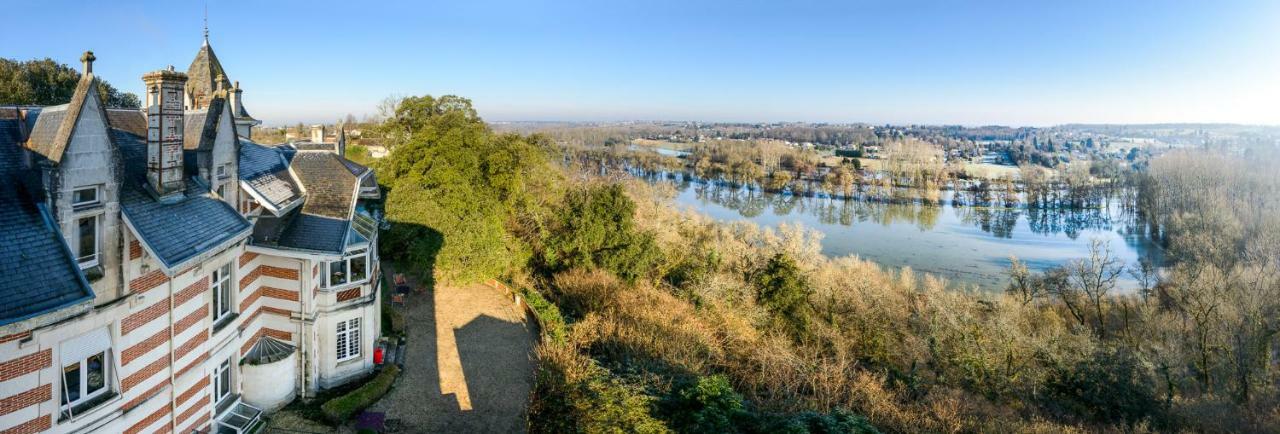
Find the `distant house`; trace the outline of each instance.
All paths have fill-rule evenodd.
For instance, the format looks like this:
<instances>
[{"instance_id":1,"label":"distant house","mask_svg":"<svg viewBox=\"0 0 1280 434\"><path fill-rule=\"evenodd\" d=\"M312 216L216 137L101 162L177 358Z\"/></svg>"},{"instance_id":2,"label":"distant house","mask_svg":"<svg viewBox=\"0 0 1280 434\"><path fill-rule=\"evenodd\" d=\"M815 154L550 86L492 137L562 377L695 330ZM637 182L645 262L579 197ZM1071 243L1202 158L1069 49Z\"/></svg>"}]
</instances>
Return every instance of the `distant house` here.
<instances>
[{"instance_id":1,"label":"distant house","mask_svg":"<svg viewBox=\"0 0 1280 434\"><path fill-rule=\"evenodd\" d=\"M373 345L380 335L378 215L370 204L380 198L372 170L344 158L342 141L320 150L301 146L263 146L250 140L256 121L244 110L239 86L230 82L207 40L187 72L164 69L144 74L146 110L110 110L99 105L92 53L84 55L84 73L70 100L60 106L0 108L0 269L6 277L0 285L0 432L250 432L262 415L301 395L340 385L373 370Z\"/></svg>"}]
</instances>

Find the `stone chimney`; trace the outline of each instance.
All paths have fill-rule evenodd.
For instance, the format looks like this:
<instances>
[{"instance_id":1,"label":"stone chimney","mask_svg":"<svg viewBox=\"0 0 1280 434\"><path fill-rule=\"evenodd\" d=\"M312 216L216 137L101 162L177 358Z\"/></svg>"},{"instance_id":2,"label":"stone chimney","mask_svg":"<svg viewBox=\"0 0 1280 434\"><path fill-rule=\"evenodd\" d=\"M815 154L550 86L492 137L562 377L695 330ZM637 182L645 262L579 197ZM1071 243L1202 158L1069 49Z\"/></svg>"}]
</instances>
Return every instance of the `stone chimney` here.
<instances>
[{"instance_id":1,"label":"stone chimney","mask_svg":"<svg viewBox=\"0 0 1280 434\"><path fill-rule=\"evenodd\" d=\"M324 126L318 124L311 127L311 142L316 143L324 143Z\"/></svg>"},{"instance_id":2,"label":"stone chimney","mask_svg":"<svg viewBox=\"0 0 1280 434\"><path fill-rule=\"evenodd\" d=\"M178 200L182 198L185 185L183 170L183 156L182 151L183 141L185 85L188 78L186 74L176 71L172 65L166 69L150 72L142 76L146 89L146 97L148 132L147 137L147 181L152 190L164 201Z\"/></svg>"},{"instance_id":3,"label":"stone chimney","mask_svg":"<svg viewBox=\"0 0 1280 434\"><path fill-rule=\"evenodd\" d=\"M336 146L338 155L345 157L346 146L345 125L340 124L338 127L339 129L337 140L337 146Z\"/></svg>"},{"instance_id":4,"label":"stone chimney","mask_svg":"<svg viewBox=\"0 0 1280 434\"><path fill-rule=\"evenodd\" d=\"M231 92L229 96L229 100L233 117L243 117L242 95L242 91L237 80L235 81Z\"/></svg>"},{"instance_id":5,"label":"stone chimney","mask_svg":"<svg viewBox=\"0 0 1280 434\"><path fill-rule=\"evenodd\" d=\"M86 51L80 59L83 65L83 69L82 73L85 75L89 75L93 73L92 69L92 65L96 58L92 51Z\"/></svg>"}]
</instances>

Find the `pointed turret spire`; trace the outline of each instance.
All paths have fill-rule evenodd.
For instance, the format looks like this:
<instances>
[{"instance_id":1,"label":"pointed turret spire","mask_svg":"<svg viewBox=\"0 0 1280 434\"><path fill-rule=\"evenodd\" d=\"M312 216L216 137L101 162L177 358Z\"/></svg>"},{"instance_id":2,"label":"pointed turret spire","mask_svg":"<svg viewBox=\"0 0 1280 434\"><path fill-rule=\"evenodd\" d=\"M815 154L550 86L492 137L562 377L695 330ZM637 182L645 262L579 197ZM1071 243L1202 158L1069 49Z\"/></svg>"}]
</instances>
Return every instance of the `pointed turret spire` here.
<instances>
[{"instance_id":1,"label":"pointed turret spire","mask_svg":"<svg viewBox=\"0 0 1280 434\"><path fill-rule=\"evenodd\" d=\"M204 15L203 38L203 45L208 47L209 43L208 15L207 1L205 4Z\"/></svg>"}]
</instances>

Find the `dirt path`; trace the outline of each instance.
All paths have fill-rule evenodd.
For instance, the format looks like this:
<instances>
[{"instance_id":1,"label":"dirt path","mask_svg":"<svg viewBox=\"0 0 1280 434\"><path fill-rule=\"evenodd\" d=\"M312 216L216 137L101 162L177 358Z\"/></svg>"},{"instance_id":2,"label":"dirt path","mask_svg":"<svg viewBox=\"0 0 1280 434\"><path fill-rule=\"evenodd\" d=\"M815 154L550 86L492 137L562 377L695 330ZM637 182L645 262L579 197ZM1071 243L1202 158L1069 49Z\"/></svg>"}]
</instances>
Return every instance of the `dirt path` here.
<instances>
[{"instance_id":1,"label":"dirt path","mask_svg":"<svg viewBox=\"0 0 1280 434\"><path fill-rule=\"evenodd\" d=\"M458 288L447 287L408 296L404 307L394 307L404 314L408 338L404 371L393 390L369 410L385 412L389 432L502 432L524 432L524 415L533 380L533 352L535 336L522 313L505 294L482 284ZM390 281L391 265L383 263Z\"/></svg>"}]
</instances>

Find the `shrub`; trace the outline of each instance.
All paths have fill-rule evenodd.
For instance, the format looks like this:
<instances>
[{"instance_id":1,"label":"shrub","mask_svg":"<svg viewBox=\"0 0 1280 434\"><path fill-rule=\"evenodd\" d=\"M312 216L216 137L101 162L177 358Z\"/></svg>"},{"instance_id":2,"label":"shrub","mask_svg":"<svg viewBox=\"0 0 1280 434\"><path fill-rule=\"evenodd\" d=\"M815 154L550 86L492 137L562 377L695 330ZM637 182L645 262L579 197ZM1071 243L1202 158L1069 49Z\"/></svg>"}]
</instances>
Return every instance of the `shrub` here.
<instances>
[{"instance_id":1,"label":"shrub","mask_svg":"<svg viewBox=\"0 0 1280 434\"><path fill-rule=\"evenodd\" d=\"M756 273L754 280L758 290L757 298L762 305L787 325L790 331L797 335L802 333L806 328L809 298L812 291L796 264L789 256L780 253L773 256L762 270Z\"/></svg>"},{"instance_id":2,"label":"shrub","mask_svg":"<svg viewBox=\"0 0 1280 434\"><path fill-rule=\"evenodd\" d=\"M400 371L396 365L386 365L372 380L353 391L345 395L330 400L321 406L324 416L333 423L340 423L349 419L357 413L371 405L389 391Z\"/></svg>"},{"instance_id":3,"label":"shrub","mask_svg":"<svg viewBox=\"0 0 1280 434\"><path fill-rule=\"evenodd\" d=\"M519 292L538 318L543 328L542 332L545 338L553 344L561 344L565 343L567 333L565 321L558 307L549 301L535 290L530 290L522 287Z\"/></svg>"}]
</instances>

